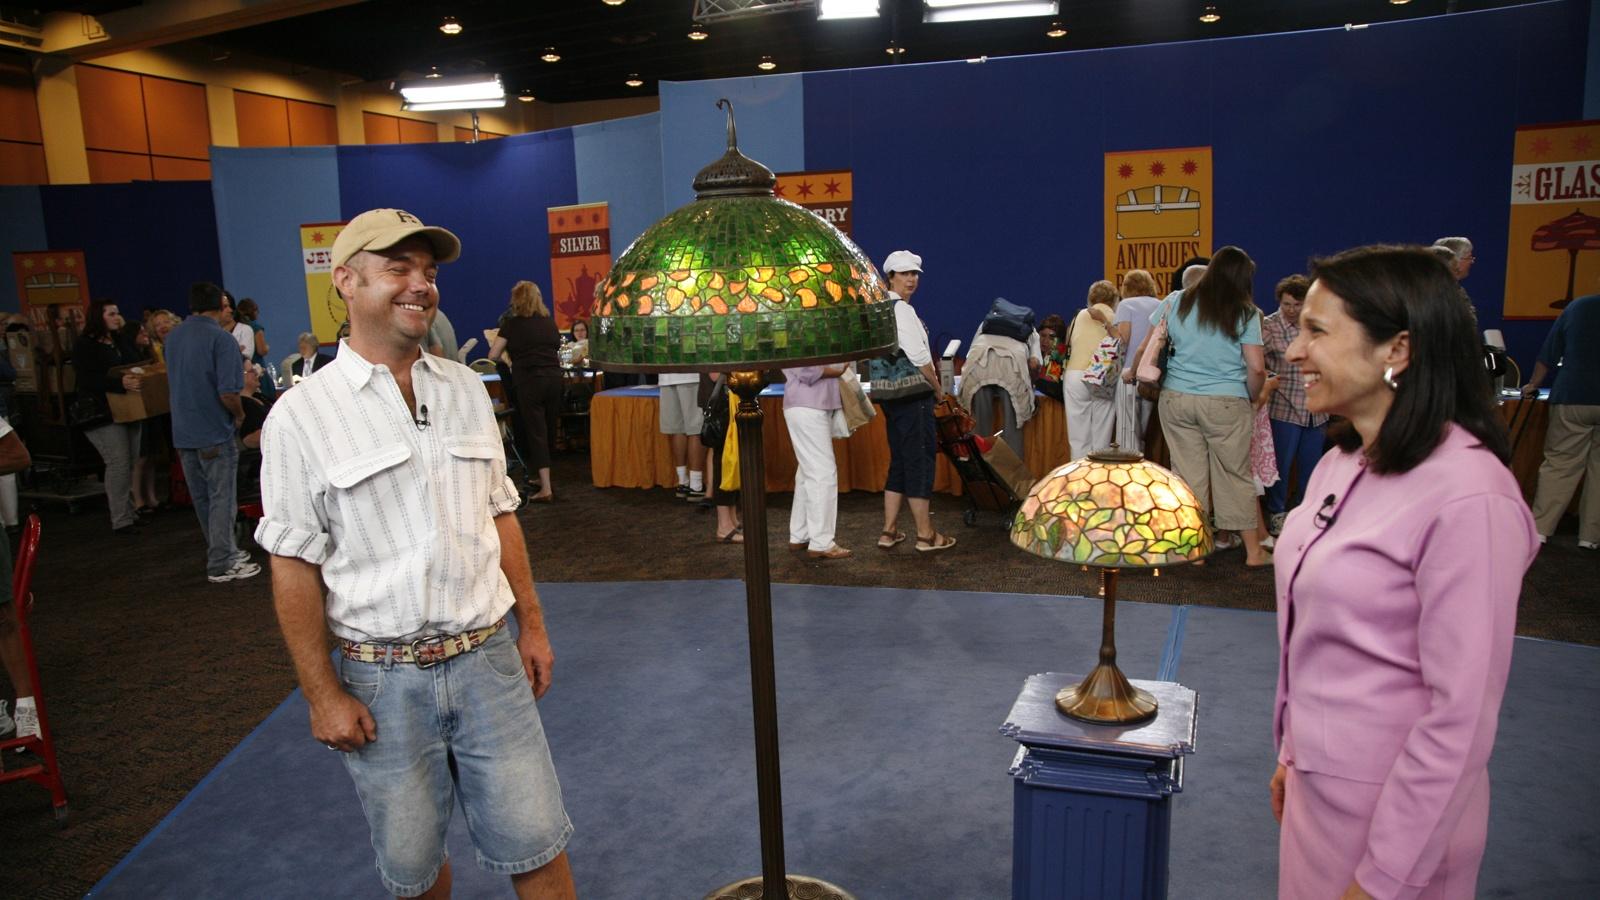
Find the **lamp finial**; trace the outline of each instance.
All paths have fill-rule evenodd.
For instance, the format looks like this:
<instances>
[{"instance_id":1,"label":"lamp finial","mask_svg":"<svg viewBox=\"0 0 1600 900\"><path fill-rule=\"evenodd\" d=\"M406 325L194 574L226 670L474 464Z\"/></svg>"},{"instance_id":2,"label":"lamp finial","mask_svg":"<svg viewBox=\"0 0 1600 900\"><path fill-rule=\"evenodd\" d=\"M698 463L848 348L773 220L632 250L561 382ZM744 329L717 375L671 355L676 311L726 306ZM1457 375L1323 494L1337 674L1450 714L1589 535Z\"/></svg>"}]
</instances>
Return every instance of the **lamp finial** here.
<instances>
[{"instance_id":1,"label":"lamp finial","mask_svg":"<svg viewBox=\"0 0 1600 900\"><path fill-rule=\"evenodd\" d=\"M717 108L726 110L727 122L727 133L728 151L737 153L737 140L733 106L730 100L726 98L720 98L716 104Z\"/></svg>"},{"instance_id":2,"label":"lamp finial","mask_svg":"<svg viewBox=\"0 0 1600 900\"><path fill-rule=\"evenodd\" d=\"M771 196L777 177L766 166L743 155L737 148L734 116L731 102L725 97L716 102L717 108L726 110L728 145L724 155L704 168L696 175L693 184L698 199L722 196Z\"/></svg>"}]
</instances>

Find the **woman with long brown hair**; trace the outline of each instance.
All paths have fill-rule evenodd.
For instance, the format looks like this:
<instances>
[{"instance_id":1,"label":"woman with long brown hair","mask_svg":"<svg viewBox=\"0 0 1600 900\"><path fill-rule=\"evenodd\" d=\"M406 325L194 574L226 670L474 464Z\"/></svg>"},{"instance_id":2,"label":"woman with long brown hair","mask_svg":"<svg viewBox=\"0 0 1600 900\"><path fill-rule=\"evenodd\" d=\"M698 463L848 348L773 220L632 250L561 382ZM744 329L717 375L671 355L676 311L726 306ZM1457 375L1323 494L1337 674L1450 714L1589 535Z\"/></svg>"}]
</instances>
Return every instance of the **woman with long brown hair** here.
<instances>
[{"instance_id":1,"label":"woman with long brown hair","mask_svg":"<svg viewBox=\"0 0 1600 900\"><path fill-rule=\"evenodd\" d=\"M544 302L538 285L524 279L512 288L509 311L501 320L499 332L488 354L490 360L497 360L505 353L511 366L519 409L524 423L529 453L525 464L538 475L539 491L526 497L527 502L552 502L553 494L550 475L551 449L556 441L563 386L559 355L561 333Z\"/></svg>"}]
</instances>

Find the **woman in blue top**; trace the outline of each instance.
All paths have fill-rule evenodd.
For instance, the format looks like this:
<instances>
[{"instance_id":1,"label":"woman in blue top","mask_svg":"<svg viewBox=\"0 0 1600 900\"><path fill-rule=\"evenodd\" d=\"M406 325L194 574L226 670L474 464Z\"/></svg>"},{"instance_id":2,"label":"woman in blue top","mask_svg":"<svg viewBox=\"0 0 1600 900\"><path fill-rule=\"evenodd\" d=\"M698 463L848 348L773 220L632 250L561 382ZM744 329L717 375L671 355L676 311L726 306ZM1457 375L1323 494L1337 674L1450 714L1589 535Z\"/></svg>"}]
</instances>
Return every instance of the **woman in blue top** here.
<instances>
[{"instance_id":1,"label":"woman in blue top","mask_svg":"<svg viewBox=\"0 0 1600 900\"><path fill-rule=\"evenodd\" d=\"M1160 421L1175 471L1190 485L1219 530L1240 532L1247 551L1246 566L1270 566L1271 554L1260 546L1255 531L1258 516L1249 460L1254 410L1250 399L1258 394L1266 374L1259 319L1252 301L1253 261L1240 248L1229 246L1217 251L1201 280L1191 288L1162 302L1150 318L1153 325L1166 315L1171 354L1159 402ZM1240 537L1219 535L1218 548L1237 547Z\"/></svg>"}]
</instances>

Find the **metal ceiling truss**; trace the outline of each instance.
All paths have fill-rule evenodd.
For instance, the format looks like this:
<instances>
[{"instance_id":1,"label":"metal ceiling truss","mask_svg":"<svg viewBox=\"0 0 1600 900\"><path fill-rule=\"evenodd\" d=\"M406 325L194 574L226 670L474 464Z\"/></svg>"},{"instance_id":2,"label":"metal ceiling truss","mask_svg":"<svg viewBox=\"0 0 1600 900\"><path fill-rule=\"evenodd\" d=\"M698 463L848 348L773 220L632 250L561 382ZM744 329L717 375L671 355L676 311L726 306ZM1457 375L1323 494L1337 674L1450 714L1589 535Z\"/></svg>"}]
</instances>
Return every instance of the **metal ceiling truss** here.
<instances>
[{"instance_id":1,"label":"metal ceiling truss","mask_svg":"<svg viewBox=\"0 0 1600 900\"><path fill-rule=\"evenodd\" d=\"M773 14L816 9L816 0L695 0L692 18L695 23L706 24L721 21L729 21Z\"/></svg>"}]
</instances>

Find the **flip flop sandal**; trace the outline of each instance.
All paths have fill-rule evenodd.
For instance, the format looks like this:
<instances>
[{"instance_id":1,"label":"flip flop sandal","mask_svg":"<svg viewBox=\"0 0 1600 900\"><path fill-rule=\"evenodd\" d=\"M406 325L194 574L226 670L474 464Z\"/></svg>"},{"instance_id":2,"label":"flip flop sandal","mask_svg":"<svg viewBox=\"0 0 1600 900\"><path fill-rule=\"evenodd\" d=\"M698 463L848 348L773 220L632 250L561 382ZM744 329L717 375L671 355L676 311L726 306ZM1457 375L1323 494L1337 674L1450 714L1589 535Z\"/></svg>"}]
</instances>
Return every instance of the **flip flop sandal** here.
<instances>
[{"instance_id":1,"label":"flip flop sandal","mask_svg":"<svg viewBox=\"0 0 1600 900\"><path fill-rule=\"evenodd\" d=\"M743 544L743 533L742 528L737 527L725 534L716 535L715 540L720 543L739 544Z\"/></svg>"},{"instance_id":2,"label":"flip flop sandal","mask_svg":"<svg viewBox=\"0 0 1600 900\"><path fill-rule=\"evenodd\" d=\"M917 537L916 548L919 552L935 552L948 549L956 545L956 539L937 532L930 538Z\"/></svg>"},{"instance_id":3,"label":"flip flop sandal","mask_svg":"<svg viewBox=\"0 0 1600 900\"><path fill-rule=\"evenodd\" d=\"M893 531L883 531L877 544L878 548L886 551L891 550L900 543L906 541L906 536L903 532Z\"/></svg>"}]
</instances>

